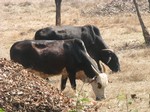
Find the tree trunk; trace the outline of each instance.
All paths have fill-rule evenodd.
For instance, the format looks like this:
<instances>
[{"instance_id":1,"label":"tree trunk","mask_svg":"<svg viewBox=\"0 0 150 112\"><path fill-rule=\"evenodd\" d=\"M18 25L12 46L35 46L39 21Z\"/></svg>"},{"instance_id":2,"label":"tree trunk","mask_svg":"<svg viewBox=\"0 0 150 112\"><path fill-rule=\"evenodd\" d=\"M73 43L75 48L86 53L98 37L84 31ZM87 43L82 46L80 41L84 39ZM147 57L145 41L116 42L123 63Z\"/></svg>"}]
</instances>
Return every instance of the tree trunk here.
<instances>
[{"instance_id":1,"label":"tree trunk","mask_svg":"<svg viewBox=\"0 0 150 112\"><path fill-rule=\"evenodd\" d=\"M56 8L56 26L60 26L61 24L61 4L62 0L55 0Z\"/></svg>"},{"instance_id":2,"label":"tree trunk","mask_svg":"<svg viewBox=\"0 0 150 112\"><path fill-rule=\"evenodd\" d=\"M148 0L149 6L149 12L150 10L150 0Z\"/></svg>"},{"instance_id":3,"label":"tree trunk","mask_svg":"<svg viewBox=\"0 0 150 112\"><path fill-rule=\"evenodd\" d=\"M142 29L143 34L145 41L146 44L150 44L150 35L146 27L147 26L145 26L140 14L137 3L136 4L136 0L133 0L137 13L138 18Z\"/></svg>"}]
</instances>

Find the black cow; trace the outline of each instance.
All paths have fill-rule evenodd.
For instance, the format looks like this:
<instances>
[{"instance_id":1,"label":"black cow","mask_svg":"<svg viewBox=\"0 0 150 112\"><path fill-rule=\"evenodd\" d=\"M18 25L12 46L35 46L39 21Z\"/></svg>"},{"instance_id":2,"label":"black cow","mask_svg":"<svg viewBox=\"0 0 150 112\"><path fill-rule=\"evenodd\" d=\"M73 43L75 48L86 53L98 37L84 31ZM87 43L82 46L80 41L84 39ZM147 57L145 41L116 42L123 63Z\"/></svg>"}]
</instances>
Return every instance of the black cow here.
<instances>
[{"instance_id":1,"label":"black cow","mask_svg":"<svg viewBox=\"0 0 150 112\"><path fill-rule=\"evenodd\" d=\"M71 39L75 38L80 39L83 41L90 56L95 60L98 65L99 70L101 71L101 66L100 68L99 60L100 60L108 66L111 70L115 72L120 71L120 66L119 61L117 56L113 51L109 50L108 46L106 45L104 41L100 35L99 29L95 26L90 25L86 25L84 26L59 26L49 27L38 30L35 34L34 39L37 40L60 40Z\"/></svg>"},{"instance_id":2,"label":"black cow","mask_svg":"<svg viewBox=\"0 0 150 112\"><path fill-rule=\"evenodd\" d=\"M59 74L66 69L72 88L74 89L76 88L76 84L75 79L77 70L78 71L83 70L87 77L91 79L92 81L93 77L95 81L91 84L97 100L98 100L104 97L104 91L106 86L108 82L107 75L103 73L100 73L100 72L96 64L93 60L88 54L82 41L78 39L71 39L69 40L50 41L46 40L27 40L21 41L14 43L10 50L10 58L16 62L17 62L23 65L24 67L29 68L49 74ZM64 80L62 77L61 84L61 90L65 89L67 77Z\"/></svg>"}]
</instances>

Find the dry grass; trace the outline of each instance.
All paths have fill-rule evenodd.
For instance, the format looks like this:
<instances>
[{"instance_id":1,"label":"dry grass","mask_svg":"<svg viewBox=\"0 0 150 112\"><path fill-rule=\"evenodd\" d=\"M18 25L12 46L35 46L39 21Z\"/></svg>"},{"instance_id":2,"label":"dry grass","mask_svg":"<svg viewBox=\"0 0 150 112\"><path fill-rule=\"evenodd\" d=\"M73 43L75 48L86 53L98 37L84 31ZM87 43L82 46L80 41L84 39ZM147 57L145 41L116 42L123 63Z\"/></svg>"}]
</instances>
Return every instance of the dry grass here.
<instances>
[{"instance_id":1,"label":"dry grass","mask_svg":"<svg viewBox=\"0 0 150 112\"><path fill-rule=\"evenodd\" d=\"M139 95L137 96L143 100L140 102L134 102L134 104L140 104L141 109L137 107L137 105L133 106L132 110L137 108L141 112L145 112L150 110L148 107L148 94L150 94L150 72L149 68L150 64L150 48L144 45L144 41L139 24L138 20L136 15L132 13L122 13L117 15L105 16L94 16L90 17L86 16L83 16L80 9L83 7L87 10L96 4L91 0L85 1L87 0L78 0L78 2L67 0L62 5L62 25L79 25L92 24L98 26L100 29L101 34L105 41L117 54L119 58L121 66L121 72L119 73L110 74L109 77L110 83L107 89L107 99L97 104L101 107L102 111L109 112L123 112L127 109L118 106L117 101L118 103L117 95L123 92L129 95L133 93ZM0 19L0 34L1 38L0 39L1 43L0 56L9 59L9 51L10 47L15 41L27 39L32 39L36 30L45 27L52 25L55 25L55 6L53 0L36 0L32 1L26 0L6 0L4 1L0 1L0 8L1 6L0 14L1 18ZM150 16L148 13L144 13L142 16L146 25L150 30ZM57 87L60 87L58 82L60 77L53 77L50 79L56 83L52 83ZM94 98L92 91L93 90L89 91L89 85L86 84L84 89L85 89L91 98ZM64 92L65 94L69 94L70 89L70 85L68 83L67 88ZM106 2L103 0L96 0L103 4ZM78 80L78 88L83 84ZM110 2L111 0L107 1Z\"/></svg>"}]
</instances>

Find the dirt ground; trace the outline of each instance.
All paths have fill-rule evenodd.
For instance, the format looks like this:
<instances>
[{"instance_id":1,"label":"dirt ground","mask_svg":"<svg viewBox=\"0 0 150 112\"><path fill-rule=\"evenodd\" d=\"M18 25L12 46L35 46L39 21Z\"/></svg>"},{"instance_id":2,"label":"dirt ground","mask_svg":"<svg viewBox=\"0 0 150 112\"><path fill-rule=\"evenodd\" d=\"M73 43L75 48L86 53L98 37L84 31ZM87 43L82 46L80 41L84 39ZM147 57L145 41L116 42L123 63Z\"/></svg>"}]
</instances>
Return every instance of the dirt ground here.
<instances>
[{"instance_id":1,"label":"dirt ground","mask_svg":"<svg viewBox=\"0 0 150 112\"><path fill-rule=\"evenodd\" d=\"M109 84L107 88L106 93L107 98L105 100L95 103L100 107L98 112L150 112L150 68L149 70L150 63L150 47L144 44L144 40L139 22L135 12L134 6L131 0L120 0L120 2L115 2L118 0L108 0L107 2L104 0L95 0L95 3L91 0L63 0L62 5L62 25L81 25L92 24L97 26L100 30L102 36L105 41L109 47L115 51L119 58L121 66L121 72L112 74L108 68L107 69L109 80ZM38 29L43 28L49 26L55 25L55 5L53 0L36 0L32 1L26 0L4 0L0 2L0 44L1 48L0 51L0 58L5 58L9 60L9 50L12 44L17 41L27 39L33 39L34 34ZM144 0L140 0L140 9L145 24L150 32L150 14L148 11L148 3ZM83 90L83 94L89 97L89 99L94 99L94 95L91 89L89 84L84 84ZM59 87L60 76L50 77L50 83L56 87L60 88ZM63 93L71 98L74 94L70 87L69 82L66 89ZM78 81L77 84L79 91L83 84L82 82Z\"/></svg>"}]
</instances>

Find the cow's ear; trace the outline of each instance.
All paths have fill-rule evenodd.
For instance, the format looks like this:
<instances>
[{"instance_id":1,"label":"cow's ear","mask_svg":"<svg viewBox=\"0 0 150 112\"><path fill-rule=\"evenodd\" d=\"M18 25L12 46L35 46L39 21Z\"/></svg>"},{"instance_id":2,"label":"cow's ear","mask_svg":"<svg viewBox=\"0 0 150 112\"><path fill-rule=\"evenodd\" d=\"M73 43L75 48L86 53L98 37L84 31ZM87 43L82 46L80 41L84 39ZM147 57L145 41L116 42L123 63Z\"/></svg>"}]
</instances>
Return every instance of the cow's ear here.
<instances>
[{"instance_id":1,"label":"cow's ear","mask_svg":"<svg viewBox=\"0 0 150 112\"><path fill-rule=\"evenodd\" d=\"M95 27L93 27L92 25L89 25L82 28L82 33L87 35L86 36L88 36L88 39L90 39L90 43L94 44L95 43L95 41L98 35L96 35L96 33L99 34L99 32L97 32L97 30L95 29ZM96 31L96 32L95 31ZM86 38L87 38L87 37Z\"/></svg>"},{"instance_id":2,"label":"cow's ear","mask_svg":"<svg viewBox=\"0 0 150 112\"><path fill-rule=\"evenodd\" d=\"M99 29L91 25L90 26L89 28L91 33L92 39L92 44L96 44L95 43L96 38L99 38L100 34Z\"/></svg>"},{"instance_id":3,"label":"cow's ear","mask_svg":"<svg viewBox=\"0 0 150 112\"><path fill-rule=\"evenodd\" d=\"M92 25L94 33L98 36L100 36L101 35L99 30L96 26Z\"/></svg>"},{"instance_id":4,"label":"cow's ear","mask_svg":"<svg viewBox=\"0 0 150 112\"><path fill-rule=\"evenodd\" d=\"M86 49L84 44L82 40L80 39L74 39L74 44L76 49L80 49L81 50L86 51Z\"/></svg>"}]
</instances>

